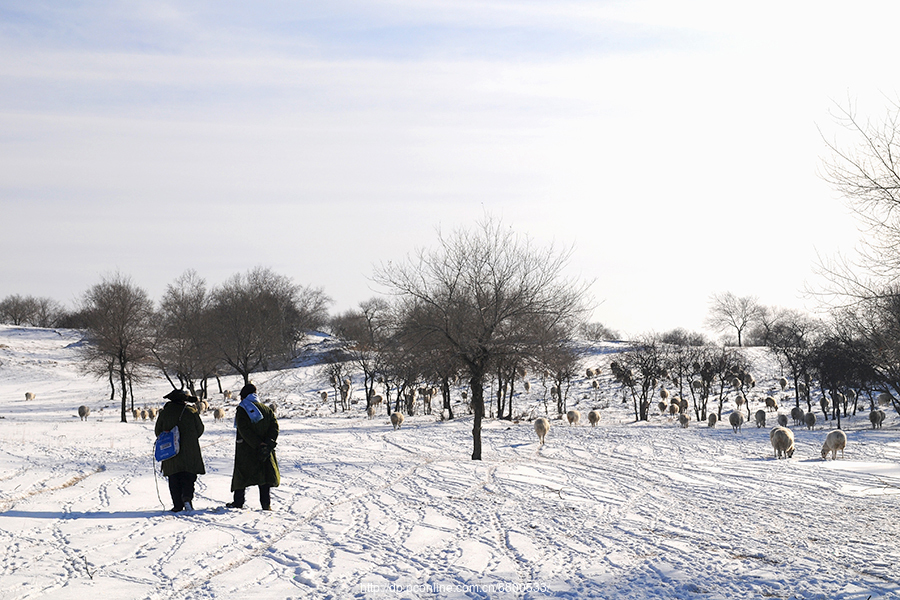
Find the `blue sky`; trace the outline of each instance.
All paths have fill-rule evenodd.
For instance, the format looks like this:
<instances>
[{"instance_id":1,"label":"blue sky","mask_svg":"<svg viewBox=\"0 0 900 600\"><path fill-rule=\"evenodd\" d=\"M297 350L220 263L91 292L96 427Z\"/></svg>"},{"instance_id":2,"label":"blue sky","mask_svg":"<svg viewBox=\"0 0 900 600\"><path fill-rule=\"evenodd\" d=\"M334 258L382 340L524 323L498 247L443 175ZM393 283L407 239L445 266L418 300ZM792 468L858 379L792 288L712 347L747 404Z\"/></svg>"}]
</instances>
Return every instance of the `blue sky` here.
<instances>
[{"instance_id":1,"label":"blue sky","mask_svg":"<svg viewBox=\"0 0 900 600\"><path fill-rule=\"evenodd\" d=\"M192 267L212 285L257 265L268 266L302 284L323 287L341 311L373 296L372 266L435 243L436 230L470 225L489 212L541 244L574 245L571 275L595 280L596 319L631 335L681 326L699 330L712 292L755 294L766 304L808 308L800 293L817 254L853 248L858 234L845 208L816 173L825 152L820 133L838 135L828 111L850 96L864 113L877 118L896 94L891 27L898 10L889 3L763 2L737 8L716 2L258 2L6 2L0 4L0 199L6 231L0 242L0 297L13 293L51 296L69 304L105 275L120 270L156 297L185 270Z\"/></svg>"}]
</instances>

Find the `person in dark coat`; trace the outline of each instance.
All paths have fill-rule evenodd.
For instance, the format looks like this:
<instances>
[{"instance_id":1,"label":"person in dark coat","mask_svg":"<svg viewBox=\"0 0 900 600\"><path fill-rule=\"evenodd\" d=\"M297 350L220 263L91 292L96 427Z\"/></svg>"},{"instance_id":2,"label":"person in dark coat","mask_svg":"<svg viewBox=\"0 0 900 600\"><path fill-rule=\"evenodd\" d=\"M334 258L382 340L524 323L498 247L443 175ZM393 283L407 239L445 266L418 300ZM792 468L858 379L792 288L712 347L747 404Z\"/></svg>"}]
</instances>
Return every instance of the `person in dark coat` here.
<instances>
[{"instance_id":1,"label":"person in dark coat","mask_svg":"<svg viewBox=\"0 0 900 600\"><path fill-rule=\"evenodd\" d=\"M184 510L193 510L192 504L197 475L206 473L198 440L204 431L204 426L196 408L187 403L194 403L197 399L177 389L164 396L168 401L158 415L155 426L155 432L157 436L164 431L169 431L178 425L180 450L174 457L162 461L162 472L168 479L168 484L173 503L172 513Z\"/></svg>"},{"instance_id":2,"label":"person in dark coat","mask_svg":"<svg viewBox=\"0 0 900 600\"><path fill-rule=\"evenodd\" d=\"M260 503L263 510L271 510L271 500L270 489L280 484L280 473L275 452L279 428L274 412L258 400L254 384L246 384L240 392L241 402L236 410L235 425L237 431L234 468L231 489L234 499L225 505L230 508L242 508L245 502L245 488L252 486L259 486Z\"/></svg>"}]
</instances>

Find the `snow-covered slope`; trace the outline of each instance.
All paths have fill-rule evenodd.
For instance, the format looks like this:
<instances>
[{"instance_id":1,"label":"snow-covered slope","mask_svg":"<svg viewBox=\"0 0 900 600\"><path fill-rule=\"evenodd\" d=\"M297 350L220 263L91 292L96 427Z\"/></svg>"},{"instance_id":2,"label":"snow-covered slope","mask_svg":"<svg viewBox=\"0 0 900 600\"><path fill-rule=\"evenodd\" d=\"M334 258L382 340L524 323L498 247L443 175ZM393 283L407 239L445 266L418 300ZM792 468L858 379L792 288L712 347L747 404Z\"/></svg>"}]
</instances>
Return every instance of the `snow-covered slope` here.
<instances>
[{"instance_id":1,"label":"snow-covered slope","mask_svg":"<svg viewBox=\"0 0 900 600\"><path fill-rule=\"evenodd\" d=\"M685 430L661 415L638 425L617 396L594 397L586 381L572 394L582 412L606 404L599 427L568 427L554 418L546 446L539 448L530 422L487 421L483 436L485 461L471 461L471 417L442 422L435 416L412 416L395 432L384 414L367 421L361 403L338 415L317 399L324 386L314 365L256 377L263 398L277 402L282 416L278 453L283 479L273 494L274 513L260 512L255 489L248 490L248 509L227 511L234 439L231 416L218 423L208 414L202 445L208 473L200 477L194 513L170 514L166 481L154 476L151 421L122 423L105 383L79 374L77 332L0 327L0 598L50 598L526 598L900 598L898 501L900 497L900 451L894 414L882 430L872 430L864 414L842 422L850 440L844 459L822 461L819 452L827 429L795 429L798 449L791 460L774 460L766 428L746 427L737 435L727 425L712 429L693 423ZM135 390L141 403L159 406L168 386L161 378ZM516 412L544 410L537 387L516 399ZM93 412L86 423L75 416L78 404L88 404Z\"/></svg>"}]
</instances>

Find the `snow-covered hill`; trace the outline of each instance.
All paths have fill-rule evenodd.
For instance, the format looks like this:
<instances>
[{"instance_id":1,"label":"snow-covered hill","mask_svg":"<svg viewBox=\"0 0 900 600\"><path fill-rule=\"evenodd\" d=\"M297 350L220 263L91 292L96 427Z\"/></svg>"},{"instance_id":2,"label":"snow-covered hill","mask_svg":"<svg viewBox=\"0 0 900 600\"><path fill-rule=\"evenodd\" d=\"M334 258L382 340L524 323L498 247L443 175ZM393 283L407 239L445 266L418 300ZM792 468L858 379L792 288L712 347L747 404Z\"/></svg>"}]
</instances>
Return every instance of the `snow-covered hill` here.
<instances>
[{"instance_id":1,"label":"snow-covered hill","mask_svg":"<svg viewBox=\"0 0 900 600\"><path fill-rule=\"evenodd\" d=\"M436 416L412 416L395 432L384 415L367 421L361 403L338 415L317 397L325 387L315 365L257 376L262 398L278 403L281 416L278 454L283 480L273 492L274 513L260 512L254 488L248 491L248 508L227 511L234 440L231 418L215 423L210 413L201 442L208 473L200 477L194 513L170 514L166 482L154 475L151 421L122 423L105 383L79 373L77 332L0 327L0 598L88 598L392 598L900 598L900 470L896 415L890 415L883 430L871 430L865 414L842 422L850 440L844 458L823 462L819 451L827 429L795 429L798 449L791 460L774 460L766 428L746 427L737 435L726 425L712 429L694 423L684 430L663 415L635 424L630 409L605 389L597 399L585 380L571 395L583 413L599 404L606 406L599 427L570 427L554 419L546 446L539 448L530 422L487 421L483 436L485 461L471 461L471 419L464 414L449 423ZM159 406L169 385L161 378L135 390L141 404ZM516 399L516 412L543 411L540 388ZM762 386L775 376L762 365L755 371ZM80 403L92 407L87 423L75 416ZM609 361L604 353L590 361Z\"/></svg>"}]
</instances>

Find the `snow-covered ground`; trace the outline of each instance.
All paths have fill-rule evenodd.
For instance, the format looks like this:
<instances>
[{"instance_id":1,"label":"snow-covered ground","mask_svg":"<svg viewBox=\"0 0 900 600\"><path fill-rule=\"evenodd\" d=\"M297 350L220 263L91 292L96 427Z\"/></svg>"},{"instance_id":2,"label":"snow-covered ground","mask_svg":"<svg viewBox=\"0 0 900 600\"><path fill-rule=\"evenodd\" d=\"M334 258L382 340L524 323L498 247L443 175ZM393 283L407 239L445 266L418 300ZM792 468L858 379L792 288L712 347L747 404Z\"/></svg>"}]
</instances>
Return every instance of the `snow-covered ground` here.
<instances>
[{"instance_id":1,"label":"snow-covered ground","mask_svg":"<svg viewBox=\"0 0 900 600\"><path fill-rule=\"evenodd\" d=\"M316 398L324 387L315 366L255 376L262 398L278 403L281 429L278 450L283 485L273 491L273 513L260 512L255 488L248 489L248 509L227 511L233 449L232 407L224 423L206 415L202 446L208 473L200 477L194 513L171 514L166 481L154 475L152 422L121 423L105 383L79 373L77 331L0 328L0 598L149 598L580 598L900 598L900 450L896 415L890 414L883 430L871 430L865 413L842 422L850 440L844 459L822 461L819 450L831 421L813 431L795 428L798 449L791 460L774 460L766 428L746 427L736 435L727 424L711 429L694 422L687 430L656 414L648 423L634 424L630 408L607 394L598 403L607 404L599 427L570 427L555 419L545 447L539 448L530 422L486 421L483 461L471 461L471 417L442 422L435 416L412 416L395 432L384 414L367 421L360 402L348 413L334 414ZM141 404L160 406L168 386L162 378L135 389ZM515 410L542 406L540 385L517 398ZM573 395L584 414L596 403L585 380ZM773 388L776 373L755 370L760 386ZM75 416L80 403L92 407L87 423Z\"/></svg>"}]
</instances>

